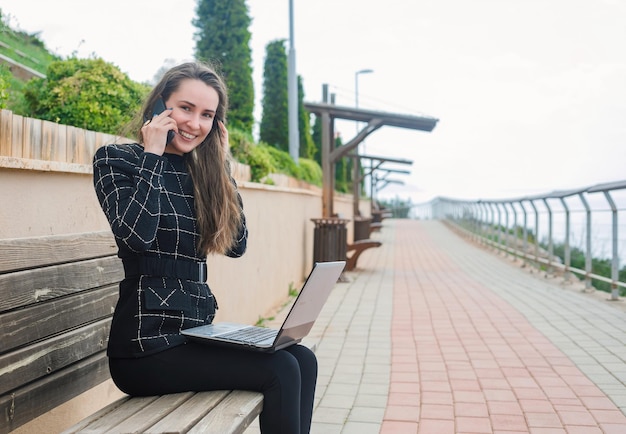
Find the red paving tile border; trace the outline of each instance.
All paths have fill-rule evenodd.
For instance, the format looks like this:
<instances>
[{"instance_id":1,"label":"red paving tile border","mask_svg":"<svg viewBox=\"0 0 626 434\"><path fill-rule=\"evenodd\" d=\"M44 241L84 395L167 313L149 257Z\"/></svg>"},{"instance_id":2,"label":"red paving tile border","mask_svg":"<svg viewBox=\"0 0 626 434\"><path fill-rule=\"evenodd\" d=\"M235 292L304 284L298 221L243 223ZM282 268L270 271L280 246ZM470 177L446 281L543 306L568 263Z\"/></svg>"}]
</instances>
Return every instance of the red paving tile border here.
<instances>
[{"instance_id":1,"label":"red paving tile border","mask_svg":"<svg viewBox=\"0 0 626 434\"><path fill-rule=\"evenodd\" d=\"M483 287L462 271L435 241L424 225L398 219L395 224L395 267L392 336L392 367L389 402L381 429L382 434L419 432L428 434L451 433L509 433L529 432L535 434L626 433L626 418L605 394L586 377L572 362L513 307L488 288Z\"/></svg>"}]
</instances>

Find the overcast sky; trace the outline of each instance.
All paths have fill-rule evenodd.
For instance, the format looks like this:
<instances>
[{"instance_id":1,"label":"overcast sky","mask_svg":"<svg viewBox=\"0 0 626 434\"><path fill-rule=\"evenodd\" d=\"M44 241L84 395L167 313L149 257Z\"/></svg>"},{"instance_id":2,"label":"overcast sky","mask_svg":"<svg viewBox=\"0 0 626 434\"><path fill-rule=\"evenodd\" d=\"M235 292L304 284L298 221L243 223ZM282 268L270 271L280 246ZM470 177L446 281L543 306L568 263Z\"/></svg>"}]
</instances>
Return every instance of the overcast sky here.
<instances>
[{"instance_id":1,"label":"overcast sky","mask_svg":"<svg viewBox=\"0 0 626 434\"><path fill-rule=\"evenodd\" d=\"M355 106L355 71L372 68L373 73L359 75L359 107L403 114L428 115L441 119L432 134L383 126L366 140L365 153L414 160L411 167L386 167L411 170L411 174L392 176L404 182L403 186L390 185L380 195L409 197L417 203L439 195L461 198L509 198L626 179L626 0L388 0L384 2L365 0L294 0L295 42L298 74L304 79L306 101L321 102L323 84L327 82L339 105ZM81 0L0 0L2 12L12 17L11 24L31 33L38 32L49 49L65 57L76 51L81 58L93 53L115 64L137 81L149 81L168 58L183 61L193 56L195 0L109 0L100 3ZM256 98L260 101L265 46L272 40L289 38L289 0L247 0L252 20L251 31ZM353 123L338 123L345 143L353 137L357 128Z\"/></svg>"}]
</instances>

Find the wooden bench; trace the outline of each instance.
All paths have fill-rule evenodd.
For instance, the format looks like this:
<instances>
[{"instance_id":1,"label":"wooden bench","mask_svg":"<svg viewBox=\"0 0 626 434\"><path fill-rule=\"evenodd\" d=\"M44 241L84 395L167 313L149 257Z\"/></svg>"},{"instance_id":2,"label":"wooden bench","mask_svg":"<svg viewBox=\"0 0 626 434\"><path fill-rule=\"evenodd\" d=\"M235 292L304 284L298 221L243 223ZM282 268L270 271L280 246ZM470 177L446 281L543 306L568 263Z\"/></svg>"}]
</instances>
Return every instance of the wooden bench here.
<instances>
[{"instance_id":1,"label":"wooden bench","mask_svg":"<svg viewBox=\"0 0 626 434\"><path fill-rule=\"evenodd\" d=\"M159 396L126 398L120 399L65 431L62 434L90 432L95 433L112 432L125 433L242 433L261 411L263 399L260 393L245 391L215 391L211 392L191 392Z\"/></svg>"},{"instance_id":2,"label":"wooden bench","mask_svg":"<svg viewBox=\"0 0 626 434\"><path fill-rule=\"evenodd\" d=\"M378 222L374 222L370 223L370 229L369 227L370 232L370 236L372 232L380 232L380 231L382 228L382 223Z\"/></svg>"},{"instance_id":3,"label":"wooden bench","mask_svg":"<svg viewBox=\"0 0 626 434\"><path fill-rule=\"evenodd\" d=\"M109 379L108 362L106 352L111 317L118 295L118 283L123 277L123 270L112 235L108 232L0 240L0 386L1 433L9 432ZM140 431L153 432L200 432L241 433L262 410L262 394L240 391L216 391L141 398L122 398L71 428L68 432L102 432L110 428L120 432Z\"/></svg>"},{"instance_id":4,"label":"wooden bench","mask_svg":"<svg viewBox=\"0 0 626 434\"><path fill-rule=\"evenodd\" d=\"M356 269L357 261L362 252L369 248L379 247L383 244L379 241L368 239L354 241L352 244L348 244L347 249L348 253L352 252L352 254L347 258L345 270L350 271Z\"/></svg>"}]
</instances>

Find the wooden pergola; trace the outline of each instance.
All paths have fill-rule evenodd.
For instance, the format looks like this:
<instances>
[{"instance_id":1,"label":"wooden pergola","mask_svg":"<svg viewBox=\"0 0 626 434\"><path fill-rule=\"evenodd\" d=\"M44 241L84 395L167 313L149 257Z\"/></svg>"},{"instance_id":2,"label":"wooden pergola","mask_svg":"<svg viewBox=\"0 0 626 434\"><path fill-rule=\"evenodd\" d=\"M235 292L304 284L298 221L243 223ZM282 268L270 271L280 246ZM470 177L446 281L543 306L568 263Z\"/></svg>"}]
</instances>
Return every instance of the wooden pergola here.
<instances>
[{"instance_id":1,"label":"wooden pergola","mask_svg":"<svg viewBox=\"0 0 626 434\"><path fill-rule=\"evenodd\" d=\"M323 190L322 195L323 217L328 218L333 217L333 201L335 178L335 163L357 148L364 139L379 128L387 126L430 132L436 127L438 119L432 117L401 114L348 107L344 107L326 103L304 103L305 109L321 118L322 126L322 150ZM352 140L339 147L334 146L335 129L334 124L335 119L350 120L366 124ZM358 207L358 193L355 198Z\"/></svg>"},{"instance_id":2,"label":"wooden pergola","mask_svg":"<svg viewBox=\"0 0 626 434\"><path fill-rule=\"evenodd\" d=\"M375 209L374 202L374 193L377 188L377 179L385 179L390 173L403 174L410 174L411 171L381 167L384 163L390 163L408 165L412 165L414 161L406 159L399 159L368 155L351 154L349 156L355 159L353 179L353 207L354 215L359 215L360 184L368 176L370 177L371 207L371 211ZM369 167L361 174L361 160L369 160ZM379 171L384 173L382 178L378 178L374 175Z\"/></svg>"}]
</instances>

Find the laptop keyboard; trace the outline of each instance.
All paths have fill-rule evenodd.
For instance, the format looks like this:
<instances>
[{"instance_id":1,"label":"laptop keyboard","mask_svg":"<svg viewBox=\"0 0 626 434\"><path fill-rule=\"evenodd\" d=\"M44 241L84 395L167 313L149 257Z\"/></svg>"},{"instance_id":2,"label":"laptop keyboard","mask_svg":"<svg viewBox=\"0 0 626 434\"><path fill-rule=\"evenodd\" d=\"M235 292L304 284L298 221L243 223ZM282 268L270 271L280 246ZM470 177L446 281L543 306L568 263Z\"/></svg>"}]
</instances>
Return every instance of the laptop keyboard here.
<instances>
[{"instance_id":1,"label":"laptop keyboard","mask_svg":"<svg viewBox=\"0 0 626 434\"><path fill-rule=\"evenodd\" d=\"M277 334L277 330L265 328L257 327L249 327L237 330L236 330L219 335L218 337L240 342L257 343L261 342L270 338L275 338Z\"/></svg>"}]
</instances>

